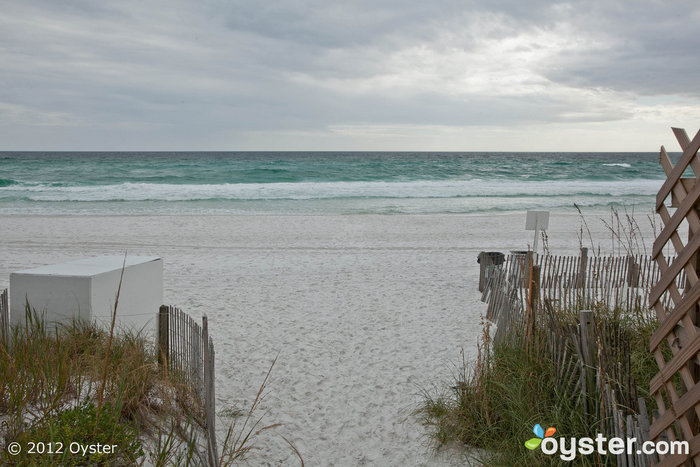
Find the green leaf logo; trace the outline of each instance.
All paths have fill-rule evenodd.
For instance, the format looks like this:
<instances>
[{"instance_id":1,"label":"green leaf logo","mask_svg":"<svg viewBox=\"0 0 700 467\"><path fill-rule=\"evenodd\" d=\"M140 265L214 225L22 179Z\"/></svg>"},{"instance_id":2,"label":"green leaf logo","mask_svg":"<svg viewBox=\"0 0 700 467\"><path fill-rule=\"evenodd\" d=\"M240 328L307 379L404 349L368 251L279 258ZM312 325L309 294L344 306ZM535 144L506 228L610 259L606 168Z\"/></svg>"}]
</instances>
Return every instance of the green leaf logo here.
<instances>
[{"instance_id":1,"label":"green leaf logo","mask_svg":"<svg viewBox=\"0 0 700 467\"><path fill-rule=\"evenodd\" d=\"M531 450L533 450L537 448L541 444L542 440L541 438L531 438L525 442L525 447L526 447Z\"/></svg>"}]
</instances>

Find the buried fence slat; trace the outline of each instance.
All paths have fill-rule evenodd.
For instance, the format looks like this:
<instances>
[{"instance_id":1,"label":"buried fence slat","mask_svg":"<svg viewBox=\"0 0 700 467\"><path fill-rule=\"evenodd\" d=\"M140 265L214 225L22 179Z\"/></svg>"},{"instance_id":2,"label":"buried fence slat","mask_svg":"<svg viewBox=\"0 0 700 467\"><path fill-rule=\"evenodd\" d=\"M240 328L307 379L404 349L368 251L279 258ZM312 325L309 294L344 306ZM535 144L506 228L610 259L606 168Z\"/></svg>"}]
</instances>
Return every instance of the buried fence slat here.
<instances>
[{"instance_id":1,"label":"buried fence slat","mask_svg":"<svg viewBox=\"0 0 700 467\"><path fill-rule=\"evenodd\" d=\"M540 268L541 275L540 280L540 284L541 288L546 289L548 286L548 263L549 255L542 255L538 256L538 264Z\"/></svg>"},{"instance_id":2,"label":"buried fence slat","mask_svg":"<svg viewBox=\"0 0 700 467\"><path fill-rule=\"evenodd\" d=\"M594 265L594 270L590 272L593 277L594 281L593 287L593 294L596 298L600 297L601 278L600 274L601 270L601 263L602 259L596 255Z\"/></svg>"},{"instance_id":3,"label":"buried fence slat","mask_svg":"<svg viewBox=\"0 0 700 467\"><path fill-rule=\"evenodd\" d=\"M179 314L177 309L173 309L173 327L174 331L173 338L174 350L172 358L173 362L173 367L175 371L178 371L179 359L180 348L179 343Z\"/></svg>"},{"instance_id":4,"label":"buried fence slat","mask_svg":"<svg viewBox=\"0 0 700 467\"><path fill-rule=\"evenodd\" d=\"M168 307L164 305L159 307L158 320L158 347L159 351L158 358L159 363L163 364L165 363L167 368L169 342L169 327L168 325L169 319Z\"/></svg>"},{"instance_id":5,"label":"buried fence slat","mask_svg":"<svg viewBox=\"0 0 700 467\"><path fill-rule=\"evenodd\" d=\"M615 257L613 260L614 264L611 281L611 286L612 300L610 304L610 308L614 308L616 305L618 297L618 285L619 275L620 269L621 257Z\"/></svg>"},{"instance_id":6,"label":"buried fence slat","mask_svg":"<svg viewBox=\"0 0 700 467\"><path fill-rule=\"evenodd\" d=\"M568 257L563 255L561 263L561 269L559 278L560 282L561 292L561 303L564 308L569 307L568 300L569 295L568 290L567 277L569 264Z\"/></svg>"},{"instance_id":7,"label":"buried fence slat","mask_svg":"<svg viewBox=\"0 0 700 467\"><path fill-rule=\"evenodd\" d=\"M191 372L194 367L192 360L192 350L193 336L192 319L187 315L186 320L187 339L186 352L186 371L188 382L192 383L193 381Z\"/></svg>"},{"instance_id":8,"label":"buried fence slat","mask_svg":"<svg viewBox=\"0 0 700 467\"><path fill-rule=\"evenodd\" d=\"M568 307L568 290L566 278L567 274L568 265L568 261L566 256L562 256L560 263L560 270L558 276L559 285L560 293L560 305L564 308Z\"/></svg>"},{"instance_id":9,"label":"buried fence slat","mask_svg":"<svg viewBox=\"0 0 700 467\"><path fill-rule=\"evenodd\" d=\"M611 402L612 396L610 386L607 381L604 385L604 389L603 393L604 397L603 404L603 410L600 411L604 414L604 429L606 437L610 438L614 436L614 426L612 406Z\"/></svg>"},{"instance_id":10,"label":"buried fence slat","mask_svg":"<svg viewBox=\"0 0 700 467\"><path fill-rule=\"evenodd\" d=\"M180 310L178 310L177 329L177 336L178 350L177 355L178 367L178 371L181 375L183 371L183 360L182 356L183 352L183 319L182 321L183 312Z\"/></svg>"},{"instance_id":11,"label":"buried fence slat","mask_svg":"<svg viewBox=\"0 0 700 467\"><path fill-rule=\"evenodd\" d=\"M4 289L0 295L0 345L5 346L5 347L9 345L9 317L8 294L8 289Z\"/></svg>"},{"instance_id":12,"label":"buried fence slat","mask_svg":"<svg viewBox=\"0 0 700 467\"><path fill-rule=\"evenodd\" d=\"M628 286L627 284L628 270L630 262L630 258L628 254L628 256L620 256L620 263L618 273L617 283L618 293L618 306L622 304L622 294L627 290Z\"/></svg>"},{"instance_id":13,"label":"buried fence slat","mask_svg":"<svg viewBox=\"0 0 700 467\"><path fill-rule=\"evenodd\" d=\"M609 293L609 280L610 264L609 257L601 257L601 295L600 299L605 303L608 303Z\"/></svg>"},{"instance_id":14,"label":"buried fence slat","mask_svg":"<svg viewBox=\"0 0 700 467\"><path fill-rule=\"evenodd\" d=\"M174 320L173 311L170 306L168 310L169 322L169 326L168 330L169 334L169 346L167 363L169 370L174 370L173 354L175 349L175 325Z\"/></svg>"},{"instance_id":15,"label":"buried fence slat","mask_svg":"<svg viewBox=\"0 0 700 467\"><path fill-rule=\"evenodd\" d=\"M615 437L619 438L623 438L623 435L620 412L618 409L616 401L616 390L611 390L612 397L610 401L612 410L614 426L614 433ZM617 454L617 466L626 466L626 456L623 454Z\"/></svg>"},{"instance_id":16,"label":"buried fence slat","mask_svg":"<svg viewBox=\"0 0 700 467\"><path fill-rule=\"evenodd\" d=\"M554 274L555 280L555 288L559 302L559 306L565 306L563 299L563 294L561 278L561 274L562 256L558 256L556 264L556 269Z\"/></svg>"},{"instance_id":17,"label":"buried fence slat","mask_svg":"<svg viewBox=\"0 0 700 467\"><path fill-rule=\"evenodd\" d=\"M219 465L218 458L218 452L215 428L215 363L215 352L213 344L210 338L210 364L209 368L210 376L210 388L209 401L210 399L209 408L209 420L212 422L207 424L209 444L214 455L215 465Z\"/></svg>"},{"instance_id":18,"label":"buried fence slat","mask_svg":"<svg viewBox=\"0 0 700 467\"><path fill-rule=\"evenodd\" d=\"M188 363L189 367L188 372L190 379L191 383L194 384L196 380L195 379L195 374L197 363L194 359L195 355L194 349L195 339L195 335L194 320L190 317L188 317L189 325L189 334L188 357Z\"/></svg>"},{"instance_id":19,"label":"buried fence slat","mask_svg":"<svg viewBox=\"0 0 700 467\"><path fill-rule=\"evenodd\" d=\"M641 439L643 442L650 441L649 430L650 432L650 424L645 399L640 397L638 400L638 408ZM657 454L653 454L645 457L646 464L653 463L658 463L659 460Z\"/></svg>"},{"instance_id":20,"label":"buried fence slat","mask_svg":"<svg viewBox=\"0 0 700 467\"><path fill-rule=\"evenodd\" d=\"M577 288L581 288L581 289L585 288L586 281L586 277L588 262L588 248L584 247L580 248L579 266L577 282Z\"/></svg>"},{"instance_id":21,"label":"buried fence slat","mask_svg":"<svg viewBox=\"0 0 700 467\"><path fill-rule=\"evenodd\" d=\"M530 274L527 312L526 321L526 344L529 350L535 335L535 330L536 322L537 306L539 298L540 278L540 266L533 266Z\"/></svg>"},{"instance_id":22,"label":"buried fence slat","mask_svg":"<svg viewBox=\"0 0 700 467\"><path fill-rule=\"evenodd\" d=\"M171 357L169 361L172 370L176 372L177 364L176 357L178 349L177 342L177 314L174 308L170 308L170 328L172 336L170 351Z\"/></svg>"},{"instance_id":23,"label":"buried fence slat","mask_svg":"<svg viewBox=\"0 0 700 467\"><path fill-rule=\"evenodd\" d=\"M596 378L595 371L597 366L594 361L595 355L594 347L595 345L595 326L593 312L589 310L582 310L580 313L580 322L579 327L581 354L582 358L583 375L585 383L587 396L586 405L588 408L587 415L591 415L595 402L593 399L596 392Z\"/></svg>"},{"instance_id":24,"label":"buried fence slat","mask_svg":"<svg viewBox=\"0 0 700 467\"><path fill-rule=\"evenodd\" d=\"M567 285L569 296L569 306L574 306L576 298L577 290L576 277L578 273L576 269L578 265L578 258L575 256L570 256L568 262L569 264L567 276Z\"/></svg>"},{"instance_id":25,"label":"buried fence slat","mask_svg":"<svg viewBox=\"0 0 700 467\"><path fill-rule=\"evenodd\" d=\"M612 269L613 257L603 257L603 272L602 293L603 295L602 300L608 306L610 301L611 287L610 287L612 275Z\"/></svg>"},{"instance_id":26,"label":"buried fence slat","mask_svg":"<svg viewBox=\"0 0 700 467\"><path fill-rule=\"evenodd\" d=\"M635 466L647 467L647 463L644 455L640 449L638 449L635 459ZM634 431L633 435L637 440L637 446L640 446L642 444L641 440L642 438L640 424L638 418L634 426Z\"/></svg>"},{"instance_id":27,"label":"buried fence slat","mask_svg":"<svg viewBox=\"0 0 700 467\"><path fill-rule=\"evenodd\" d=\"M183 338L183 366L183 376L186 381L189 382L189 376L188 378L189 368L188 354L189 348L188 349L189 342L189 323L188 316L183 314L182 320Z\"/></svg>"},{"instance_id":28,"label":"buried fence slat","mask_svg":"<svg viewBox=\"0 0 700 467\"><path fill-rule=\"evenodd\" d=\"M618 257L611 257L611 264L609 282L609 298L607 303L610 308L614 307L616 291L615 287L616 275L617 275Z\"/></svg>"},{"instance_id":29,"label":"buried fence slat","mask_svg":"<svg viewBox=\"0 0 700 467\"><path fill-rule=\"evenodd\" d=\"M570 270L568 283L569 287L570 301L570 306L575 306L579 295L579 291L577 287L577 282L579 258L576 256L570 256Z\"/></svg>"},{"instance_id":30,"label":"buried fence slat","mask_svg":"<svg viewBox=\"0 0 700 467\"><path fill-rule=\"evenodd\" d=\"M187 316L183 313L181 321L182 337L182 374L185 381L189 382L188 375L187 376L188 370L188 344L189 328L188 324Z\"/></svg>"},{"instance_id":31,"label":"buried fence slat","mask_svg":"<svg viewBox=\"0 0 700 467\"><path fill-rule=\"evenodd\" d=\"M214 466L218 465L218 454L216 445L215 430L215 406L214 397L215 393L214 384L214 352L213 343L209 337L208 330L208 321L205 314L202 319L202 336L205 343L204 367L205 369L205 414L206 420L205 422L208 435L208 458L210 466Z\"/></svg>"},{"instance_id":32,"label":"buried fence slat","mask_svg":"<svg viewBox=\"0 0 700 467\"><path fill-rule=\"evenodd\" d=\"M171 347L171 358L174 370L177 370L179 350L178 326L179 320L179 316L178 309L174 307L171 307L170 312L170 322L169 324L172 329L173 335L173 339Z\"/></svg>"},{"instance_id":33,"label":"buried fence slat","mask_svg":"<svg viewBox=\"0 0 700 467\"><path fill-rule=\"evenodd\" d=\"M635 438L635 431L634 429L635 425L633 421L633 416L629 413L626 418L626 438L624 439L628 440L634 438ZM629 450L627 453L627 466L635 466L636 460L635 451Z\"/></svg>"}]
</instances>

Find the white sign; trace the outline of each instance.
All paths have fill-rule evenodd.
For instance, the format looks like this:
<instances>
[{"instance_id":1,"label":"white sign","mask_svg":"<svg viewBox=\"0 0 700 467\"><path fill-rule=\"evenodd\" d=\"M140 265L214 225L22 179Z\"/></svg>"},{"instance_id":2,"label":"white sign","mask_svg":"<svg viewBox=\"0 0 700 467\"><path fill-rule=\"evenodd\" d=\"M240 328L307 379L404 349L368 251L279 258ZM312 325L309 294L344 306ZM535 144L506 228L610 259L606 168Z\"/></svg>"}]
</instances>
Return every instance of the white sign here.
<instances>
[{"instance_id":1,"label":"white sign","mask_svg":"<svg viewBox=\"0 0 700 467\"><path fill-rule=\"evenodd\" d=\"M535 254L537 253L538 239L540 235L540 230L545 230L548 228L549 220L549 211L527 211L526 222L526 230L534 230L535 232L533 246L533 250Z\"/></svg>"},{"instance_id":2,"label":"white sign","mask_svg":"<svg viewBox=\"0 0 700 467\"><path fill-rule=\"evenodd\" d=\"M544 230L548 229L549 217L550 214L549 211L527 211L526 224L525 230Z\"/></svg>"}]
</instances>

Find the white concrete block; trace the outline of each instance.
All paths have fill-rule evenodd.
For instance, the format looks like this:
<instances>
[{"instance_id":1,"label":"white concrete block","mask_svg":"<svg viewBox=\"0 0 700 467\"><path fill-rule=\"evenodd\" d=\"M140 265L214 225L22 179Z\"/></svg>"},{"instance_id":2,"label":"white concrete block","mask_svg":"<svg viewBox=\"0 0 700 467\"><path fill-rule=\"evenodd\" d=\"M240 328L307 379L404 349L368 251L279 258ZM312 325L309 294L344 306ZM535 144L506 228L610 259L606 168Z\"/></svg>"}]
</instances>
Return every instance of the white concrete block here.
<instances>
[{"instance_id":1,"label":"white concrete block","mask_svg":"<svg viewBox=\"0 0 700 467\"><path fill-rule=\"evenodd\" d=\"M109 330L124 259L124 256L102 256L10 273L10 320L13 325L23 324L25 320L25 305L28 300L30 306L49 323L68 323L74 318L95 321ZM127 256L117 310L116 329L144 330L149 333L153 333L157 311L163 300L163 260L157 257Z\"/></svg>"}]
</instances>

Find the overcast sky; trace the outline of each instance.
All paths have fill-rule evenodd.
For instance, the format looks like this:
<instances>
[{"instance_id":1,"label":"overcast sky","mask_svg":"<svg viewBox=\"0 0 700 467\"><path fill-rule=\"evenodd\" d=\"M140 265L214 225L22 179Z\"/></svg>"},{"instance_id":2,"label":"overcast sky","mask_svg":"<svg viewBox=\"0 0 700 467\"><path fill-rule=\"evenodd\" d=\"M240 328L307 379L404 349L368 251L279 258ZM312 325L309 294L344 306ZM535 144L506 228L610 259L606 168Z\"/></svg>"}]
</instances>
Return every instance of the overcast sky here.
<instances>
[{"instance_id":1,"label":"overcast sky","mask_svg":"<svg viewBox=\"0 0 700 467\"><path fill-rule=\"evenodd\" d=\"M121 0L105 2L90 0L0 0L0 150L223 150L656 151L662 143L671 151L679 149L669 127L685 127L692 138L700 126L700 1L613 0L558 2L531 0L349 0L338 2L327 0Z\"/></svg>"}]
</instances>

